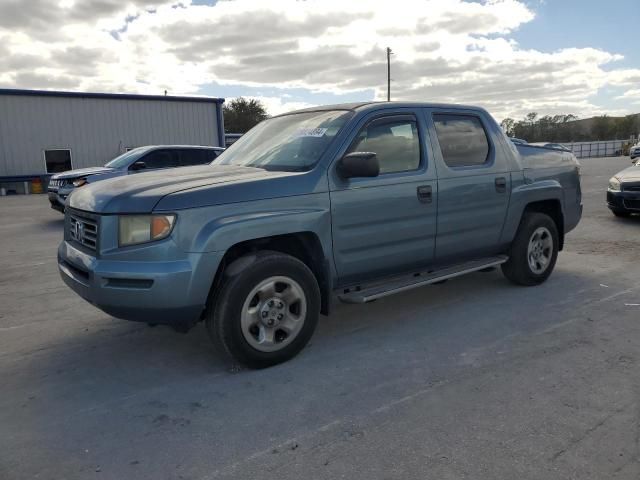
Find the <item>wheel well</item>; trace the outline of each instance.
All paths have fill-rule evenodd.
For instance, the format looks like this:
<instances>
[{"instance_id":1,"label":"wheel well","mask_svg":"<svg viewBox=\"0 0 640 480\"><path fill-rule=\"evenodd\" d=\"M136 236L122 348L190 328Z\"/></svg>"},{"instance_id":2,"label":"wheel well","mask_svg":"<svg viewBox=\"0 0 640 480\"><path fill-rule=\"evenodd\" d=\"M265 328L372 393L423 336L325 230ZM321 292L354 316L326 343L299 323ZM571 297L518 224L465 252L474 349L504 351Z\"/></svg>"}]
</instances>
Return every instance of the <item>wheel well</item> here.
<instances>
[{"instance_id":1,"label":"wheel well","mask_svg":"<svg viewBox=\"0 0 640 480\"><path fill-rule=\"evenodd\" d=\"M229 248L225 254L216 273L209 298L209 305L215 300L215 294L222 279L225 269L237 259L247 254L262 250L272 250L293 256L307 265L316 277L320 288L321 296L321 313L328 315L329 311L331 286L329 267L318 236L312 232L299 232L295 233L259 238L238 243Z\"/></svg>"},{"instance_id":2,"label":"wheel well","mask_svg":"<svg viewBox=\"0 0 640 480\"><path fill-rule=\"evenodd\" d=\"M525 208L525 212L534 212L543 213L552 218L558 230L559 236L559 250L562 250L564 245L564 219L561 205L558 200L546 200L529 203Z\"/></svg>"}]
</instances>

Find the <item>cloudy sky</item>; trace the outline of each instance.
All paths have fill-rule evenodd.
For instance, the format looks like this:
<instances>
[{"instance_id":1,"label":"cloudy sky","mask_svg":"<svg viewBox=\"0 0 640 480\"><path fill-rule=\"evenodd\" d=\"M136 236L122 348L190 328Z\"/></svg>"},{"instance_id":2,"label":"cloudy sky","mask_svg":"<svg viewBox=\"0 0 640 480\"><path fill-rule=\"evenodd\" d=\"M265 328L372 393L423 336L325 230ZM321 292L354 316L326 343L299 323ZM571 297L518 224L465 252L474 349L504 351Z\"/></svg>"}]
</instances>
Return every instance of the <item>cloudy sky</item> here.
<instances>
[{"instance_id":1,"label":"cloudy sky","mask_svg":"<svg viewBox=\"0 0 640 480\"><path fill-rule=\"evenodd\" d=\"M167 90L171 94L195 94L232 98L240 95L261 98L271 114L310 105L386 98L386 46L392 47L392 99L468 103L485 106L500 120L506 116L520 117L531 110L542 114L573 113L583 117L604 113L611 115L640 112L640 5L637 0L361 0L217 0L129 0L0 0L0 87L157 94Z\"/></svg>"}]
</instances>

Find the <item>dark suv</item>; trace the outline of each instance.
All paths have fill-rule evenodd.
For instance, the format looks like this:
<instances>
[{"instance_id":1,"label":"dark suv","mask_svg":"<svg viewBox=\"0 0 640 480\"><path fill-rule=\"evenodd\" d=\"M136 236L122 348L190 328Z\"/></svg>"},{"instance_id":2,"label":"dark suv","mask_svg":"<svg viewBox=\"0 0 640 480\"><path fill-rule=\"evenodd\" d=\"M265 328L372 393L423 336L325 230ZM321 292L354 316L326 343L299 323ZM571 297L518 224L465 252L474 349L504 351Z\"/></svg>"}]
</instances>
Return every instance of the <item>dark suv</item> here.
<instances>
[{"instance_id":1,"label":"dark suv","mask_svg":"<svg viewBox=\"0 0 640 480\"><path fill-rule=\"evenodd\" d=\"M48 187L48 195L52 208L64 212L66 199L73 190L86 184L106 179L143 171L208 164L212 162L224 149L219 147L175 145L165 145L163 146L147 146L135 148L115 158L102 167L92 167L67 171L56 174L51 177Z\"/></svg>"}]
</instances>

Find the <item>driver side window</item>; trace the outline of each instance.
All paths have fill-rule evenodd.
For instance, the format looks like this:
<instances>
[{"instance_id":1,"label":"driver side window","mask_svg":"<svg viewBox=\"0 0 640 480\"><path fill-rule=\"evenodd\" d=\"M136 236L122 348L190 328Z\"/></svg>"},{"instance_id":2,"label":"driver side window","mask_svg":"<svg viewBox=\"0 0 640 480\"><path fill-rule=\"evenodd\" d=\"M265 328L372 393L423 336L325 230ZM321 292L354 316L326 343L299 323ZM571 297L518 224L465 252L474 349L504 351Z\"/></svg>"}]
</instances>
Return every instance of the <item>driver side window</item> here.
<instances>
[{"instance_id":1,"label":"driver side window","mask_svg":"<svg viewBox=\"0 0 640 480\"><path fill-rule=\"evenodd\" d=\"M347 153L358 152L375 152L381 169L380 174L411 171L419 168L420 162L420 144L416 118L411 115L396 116L376 119L364 126L358 134Z\"/></svg>"}]
</instances>

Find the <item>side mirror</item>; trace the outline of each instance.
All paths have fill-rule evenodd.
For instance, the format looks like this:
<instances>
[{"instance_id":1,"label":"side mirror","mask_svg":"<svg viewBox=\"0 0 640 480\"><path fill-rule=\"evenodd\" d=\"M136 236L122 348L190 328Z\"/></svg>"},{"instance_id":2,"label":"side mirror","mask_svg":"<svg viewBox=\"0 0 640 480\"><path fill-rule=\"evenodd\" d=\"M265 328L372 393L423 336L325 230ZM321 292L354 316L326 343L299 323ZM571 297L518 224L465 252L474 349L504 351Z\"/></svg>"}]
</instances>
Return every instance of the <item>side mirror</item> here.
<instances>
[{"instance_id":1,"label":"side mirror","mask_svg":"<svg viewBox=\"0 0 640 480\"><path fill-rule=\"evenodd\" d=\"M140 160L135 162L130 166L130 170L135 171L142 170L147 168L146 163L143 161Z\"/></svg>"},{"instance_id":2,"label":"side mirror","mask_svg":"<svg viewBox=\"0 0 640 480\"><path fill-rule=\"evenodd\" d=\"M353 152L346 155L339 160L337 166L337 173L343 178L366 177L378 177L380 170L379 163L375 152Z\"/></svg>"}]
</instances>

